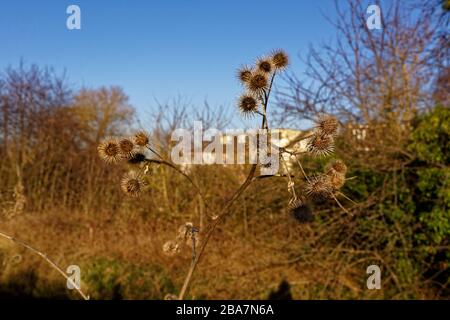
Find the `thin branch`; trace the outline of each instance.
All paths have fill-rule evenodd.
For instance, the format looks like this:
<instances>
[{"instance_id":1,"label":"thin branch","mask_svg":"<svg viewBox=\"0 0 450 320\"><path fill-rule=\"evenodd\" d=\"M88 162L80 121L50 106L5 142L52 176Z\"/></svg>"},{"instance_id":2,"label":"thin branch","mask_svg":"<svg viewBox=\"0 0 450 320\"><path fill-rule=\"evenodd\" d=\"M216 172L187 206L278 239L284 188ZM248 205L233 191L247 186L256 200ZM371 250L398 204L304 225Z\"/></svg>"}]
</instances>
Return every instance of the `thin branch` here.
<instances>
[{"instance_id":1,"label":"thin branch","mask_svg":"<svg viewBox=\"0 0 450 320\"><path fill-rule=\"evenodd\" d=\"M148 149L152 152L162 160L164 160L164 158L156 151L154 149L148 145L147 144L147 149Z\"/></svg>"},{"instance_id":2,"label":"thin branch","mask_svg":"<svg viewBox=\"0 0 450 320\"><path fill-rule=\"evenodd\" d=\"M359 204L347 196L343 193L342 192L338 192L338 195L344 196L343 197L351 202L356 205L357 205Z\"/></svg>"},{"instance_id":3,"label":"thin branch","mask_svg":"<svg viewBox=\"0 0 450 320\"><path fill-rule=\"evenodd\" d=\"M271 178L284 178L282 179L286 178L287 175L259 175L261 176L257 176L253 178L254 181L259 180ZM295 176L294 175L290 175L291 178L295 178Z\"/></svg>"},{"instance_id":4,"label":"thin branch","mask_svg":"<svg viewBox=\"0 0 450 320\"><path fill-rule=\"evenodd\" d=\"M208 242L215 229L222 219L230 213L228 210L232 205L248 187L252 183L254 175L255 174L257 165L253 164L248 176L245 181L235 193L225 206L217 216L210 226L200 247L198 254L191 264L190 268L184 282L178 298L179 300L183 299L186 293L194 272L202 256Z\"/></svg>"},{"instance_id":5,"label":"thin branch","mask_svg":"<svg viewBox=\"0 0 450 320\"><path fill-rule=\"evenodd\" d=\"M178 167L171 163L165 160L161 159L145 159L145 162L150 163L156 163L158 164L167 166L171 168L186 178L191 184L199 195L202 201L205 208L208 208L205 199L204 195L200 188L197 185L192 179L191 177L178 168Z\"/></svg>"},{"instance_id":6,"label":"thin branch","mask_svg":"<svg viewBox=\"0 0 450 320\"><path fill-rule=\"evenodd\" d=\"M348 214L351 216L355 216L347 210L339 201L332 192L331 194L330 192L331 195L342 210L343 210Z\"/></svg>"},{"instance_id":7,"label":"thin branch","mask_svg":"<svg viewBox=\"0 0 450 320\"><path fill-rule=\"evenodd\" d=\"M45 254L26 243L20 240L8 235L1 232L0 231L0 236L11 241L12 242L25 248L40 256L42 258L52 267L58 271L77 291L85 300L89 300L89 296L85 295L82 290L78 286L71 278L67 276L65 272L55 263L51 260Z\"/></svg>"},{"instance_id":8,"label":"thin branch","mask_svg":"<svg viewBox=\"0 0 450 320\"><path fill-rule=\"evenodd\" d=\"M241 185L217 216L211 224L207 232L199 250L198 254L191 264L187 275L183 284L182 288L178 297L179 301L183 299L186 293L192 278L192 276L202 256L208 242L218 224L230 213L229 209L233 204L240 196L249 186L254 180L254 176L257 168L257 164L253 164L247 177L243 184ZM269 88L266 94L265 93L263 106L264 114L266 114L267 107L275 75L275 71L272 76ZM266 116L264 116L262 122L261 128L268 130L268 122ZM259 150L259 144L258 147Z\"/></svg>"},{"instance_id":9,"label":"thin branch","mask_svg":"<svg viewBox=\"0 0 450 320\"><path fill-rule=\"evenodd\" d=\"M308 182L309 184L310 182L310 181L304 170L302 165L297 156L295 156L295 158L302 172L302 173Z\"/></svg>"},{"instance_id":10,"label":"thin branch","mask_svg":"<svg viewBox=\"0 0 450 320\"><path fill-rule=\"evenodd\" d=\"M289 170L285 160L284 159L282 155L280 158L284 166L287 173L287 176L289 183L288 185L289 187L292 191L293 196L295 200L297 200L297 196L296 194L294 185L295 185L291 178Z\"/></svg>"}]
</instances>

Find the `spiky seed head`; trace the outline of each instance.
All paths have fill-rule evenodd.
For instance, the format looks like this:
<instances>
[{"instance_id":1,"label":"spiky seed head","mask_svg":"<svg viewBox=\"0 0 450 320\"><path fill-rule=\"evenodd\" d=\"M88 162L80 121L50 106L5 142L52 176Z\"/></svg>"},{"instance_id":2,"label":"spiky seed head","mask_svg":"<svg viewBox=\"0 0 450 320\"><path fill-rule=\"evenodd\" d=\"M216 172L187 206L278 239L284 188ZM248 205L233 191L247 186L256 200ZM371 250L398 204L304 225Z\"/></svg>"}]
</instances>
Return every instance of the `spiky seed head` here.
<instances>
[{"instance_id":1,"label":"spiky seed head","mask_svg":"<svg viewBox=\"0 0 450 320\"><path fill-rule=\"evenodd\" d=\"M142 153L139 152L134 154L133 155L132 157L128 159L128 163L131 164L140 164L146 161L146 156Z\"/></svg>"},{"instance_id":2,"label":"spiky seed head","mask_svg":"<svg viewBox=\"0 0 450 320\"><path fill-rule=\"evenodd\" d=\"M256 98L253 95L249 94L244 94L239 98L238 105L238 106L243 115L250 115L257 111L258 109L258 102Z\"/></svg>"},{"instance_id":3,"label":"spiky seed head","mask_svg":"<svg viewBox=\"0 0 450 320\"><path fill-rule=\"evenodd\" d=\"M297 198L293 198L289 201L288 208L290 210L291 210L297 207L302 205L303 203L303 201L301 199Z\"/></svg>"},{"instance_id":4,"label":"spiky seed head","mask_svg":"<svg viewBox=\"0 0 450 320\"><path fill-rule=\"evenodd\" d=\"M103 159L106 163L111 164L119 162L121 160L120 149L117 139L113 138L107 138L99 144L98 149L99 156Z\"/></svg>"},{"instance_id":5,"label":"spiky seed head","mask_svg":"<svg viewBox=\"0 0 450 320\"><path fill-rule=\"evenodd\" d=\"M261 94L263 91L268 89L268 81L267 74L264 74L266 73L259 71L255 71L257 72L253 72L248 83L246 83L248 89L251 93L256 94Z\"/></svg>"},{"instance_id":6,"label":"spiky seed head","mask_svg":"<svg viewBox=\"0 0 450 320\"><path fill-rule=\"evenodd\" d=\"M143 131L139 131L133 136L133 140L135 144L141 147L144 147L148 145L150 140L149 134L147 132Z\"/></svg>"},{"instance_id":7,"label":"spiky seed head","mask_svg":"<svg viewBox=\"0 0 450 320\"><path fill-rule=\"evenodd\" d=\"M327 176L329 180L331 187L335 190L339 190L345 183L345 175L338 172L333 169L332 168L329 172L328 170Z\"/></svg>"},{"instance_id":8,"label":"spiky seed head","mask_svg":"<svg viewBox=\"0 0 450 320\"><path fill-rule=\"evenodd\" d=\"M237 77L241 82L241 83L245 85L248 84L251 78L252 74L252 70L251 68L247 66L244 66L237 70Z\"/></svg>"},{"instance_id":9,"label":"spiky seed head","mask_svg":"<svg viewBox=\"0 0 450 320\"><path fill-rule=\"evenodd\" d=\"M178 242L174 240L170 240L163 244L163 253L169 256L172 256L180 252L180 246Z\"/></svg>"},{"instance_id":10,"label":"spiky seed head","mask_svg":"<svg viewBox=\"0 0 450 320\"><path fill-rule=\"evenodd\" d=\"M267 58L261 58L257 60L256 65L257 69L262 72L265 73L269 74L270 73L273 71L274 67L272 60Z\"/></svg>"},{"instance_id":11,"label":"spiky seed head","mask_svg":"<svg viewBox=\"0 0 450 320\"><path fill-rule=\"evenodd\" d=\"M339 126L339 122L338 121L335 117L328 115L324 115L320 116L317 122L317 126L316 127L319 132L326 135L335 135L337 132Z\"/></svg>"},{"instance_id":12,"label":"spiky seed head","mask_svg":"<svg viewBox=\"0 0 450 320\"><path fill-rule=\"evenodd\" d=\"M308 140L307 145L307 151L316 156L324 156L328 155L332 153L334 149L334 140L332 136L324 134L322 134L320 132L313 134L313 136Z\"/></svg>"},{"instance_id":13,"label":"spiky seed head","mask_svg":"<svg viewBox=\"0 0 450 320\"><path fill-rule=\"evenodd\" d=\"M121 155L124 159L129 159L133 157L133 155L137 152L136 147L131 138L123 138L119 140L119 151Z\"/></svg>"},{"instance_id":14,"label":"spiky seed head","mask_svg":"<svg viewBox=\"0 0 450 320\"><path fill-rule=\"evenodd\" d=\"M340 160L333 160L326 165L325 169L325 173L328 178L330 182L330 184L334 190L339 190L345 183L345 177L347 170L347 166Z\"/></svg>"},{"instance_id":15,"label":"spiky seed head","mask_svg":"<svg viewBox=\"0 0 450 320\"><path fill-rule=\"evenodd\" d=\"M289 58L287 54L283 50L279 49L280 50L275 50L272 54L272 62L274 66L277 70L282 70L286 68L288 66L289 62Z\"/></svg>"},{"instance_id":16,"label":"spiky seed head","mask_svg":"<svg viewBox=\"0 0 450 320\"><path fill-rule=\"evenodd\" d=\"M310 206L299 201L298 205L292 206L290 209L290 214L300 223L308 223L314 221L315 217L312 211Z\"/></svg>"},{"instance_id":17,"label":"spiky seed head","mask_svg":"<svg viewBox=\"0 0 450 320\"><path fill-rule=\"evenodd\" d=\"M336 171L338 173L342 174L345 176L347 172L347 166L340 160L334 160L330 162L329 162L325 168L325 171L328 175L328 172L334 173L332 172L333 170Z\"/></svg>"},{"instance_id":18,"label":"spiky seed head","mask_svg":"<svg viewBox=\"0 0 450 320\"><path fill-rule=\"evenodd\" d=\"M311 177L310 177L305 186L305 192L309 197L319 199L324 199L330 197L332 190L333 190L329 180L327 176L325 175L316 175Z\"/></svg>"},{"instance_id":19,"label":"spiky seed head","mask_svg":"<svg viewBox=\"0 0 450 320\"><path fill-rule=\"evenodd\" d=\"M125 174L122 179L121 184L122 191L128 195L132 197L138 197L142 192L145 186L145 184L142 178L142 175L134 171L130 171Z\"/></svg>"}]
</instances>

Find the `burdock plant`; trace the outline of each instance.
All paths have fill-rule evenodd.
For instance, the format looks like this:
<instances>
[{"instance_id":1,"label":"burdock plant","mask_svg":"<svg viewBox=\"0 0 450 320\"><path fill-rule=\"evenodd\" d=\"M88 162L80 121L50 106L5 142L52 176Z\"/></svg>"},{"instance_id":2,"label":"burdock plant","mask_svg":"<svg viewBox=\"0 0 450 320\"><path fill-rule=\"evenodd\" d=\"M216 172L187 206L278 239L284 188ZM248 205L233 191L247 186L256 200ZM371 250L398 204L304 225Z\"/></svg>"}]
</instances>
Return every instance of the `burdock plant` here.
<instances>
[{"instance_id":1,"label":"burdock plant","mask_svg":"<svg viewBox=\"0 0 450 320\"><path fill-rule=\"evenodd\" d=\"M329 156L334 150L334 139L338 133L339 123L336 118L329 115L323 115L318 118L315 126L312 131L300 140L306 140L306 148L298 152L289 151L281 147L279 157L285 172L279 176L286 179L289 195L286 207L291 214L300 222L311 222L314 216L308 204L314 201L328 199L334 199L342 209L349 213L338 201L337 196L345 196L340 190L345 183L347 168L342 161L335 160L327 164L323 173L315 173L307 175L301 163L303 156L322 157ZM207 207L202 192L189 176L168 160L163 158L152 146L150 135L144 131L140 131L130 137L114 138L106 138L98 147L99 156L108 164L117 164L121 162L126 162L136 168L122 176L121 188L125 194L134 197L140 196L145 190L147 186L145 180L151 164L156 163L170 167L189 180ZM270 131L267 111L274 81L277 75L283 72L289 66L289 56L282 50L275 50L271 54L257 59L253 66L244 66L238 70L237 77L244 89L237 102L238 109L244 117L261 117L261 125L260 129L268 135ZM270 163L256 163L251 166L245 180L220 210L209 216L210 220L204 230L200 230L188 221L179 228L175 238L166 242L162 249L168 255L176 255L186 244L192 249L192 260L182 287L177 297L181 300L185 297L193 275L209 241L217 226L231 213L230 207L246 190L253 182L259 179L276 176L265 176L257 175L257 167L270 166ZM291 174L291 169L285 157L298 166L302 175L298 179ZM258 144L257 151L262 159L265 153ZM145 148L157 157L148 158L145 154ZM302 188L295 188L298 183Z\"/></svg>"}]
</instances>

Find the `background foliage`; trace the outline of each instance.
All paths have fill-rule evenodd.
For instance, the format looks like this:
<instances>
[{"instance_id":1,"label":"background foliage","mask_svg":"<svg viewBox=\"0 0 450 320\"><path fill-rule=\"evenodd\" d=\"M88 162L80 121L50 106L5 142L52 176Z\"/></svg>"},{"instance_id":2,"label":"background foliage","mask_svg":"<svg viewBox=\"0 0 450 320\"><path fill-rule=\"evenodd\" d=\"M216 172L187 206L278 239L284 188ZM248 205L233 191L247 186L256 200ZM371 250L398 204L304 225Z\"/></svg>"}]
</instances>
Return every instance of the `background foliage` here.
<instances>
[{"instance_id":1,"label":"background foliage","mask_svg":"<svg viewBox=\"0 0 450 320\"><path fill-rule=\"evenodd\" d=\"M296 123L324 111L340 118L342 129L335 157L344 160L349 167L348 180L342 191L357 203L343 199L343 203L354 216L348 216L332 200L313 204L314 222L300 223L287 211L286 182L282 179L264 179L255 183L231 209L232 213L213 238L192 285L188 298L245 299L289 298L300 299L449 299L450 171L450 136L448 37L445 27L449 11L437 12L439 1L431 7L426 6L417 20L403 14L406 10L392 10L384 21L387 32L361 34L361 29L345 28L339 39L359 44L365 51L358 50L353 57L339 44L311 50L307 75L289 75L278 92L278 104L269 107L279 116L279 124ZM97 156L97 143L106 136L126 134L140 125L124 91L117 87L73 89L49 69L22 65L4 70L0 78L0 229L34 245L62 266L76 264L81 267L83 287L94 299L160 299L179 290L191 258L191 250L184 250L178 257L168 257L162 254L162 244L175 236L179 226L190 220L202 229L206 212L192 187L179 175L163 167L153 166L148 195L137 200L124 197L118 182L126 168L105 166ZM59 275L36 256L11 243L0 240L0 297L79 298L67 289ZM147 122L156 146L167 146L171 130L199 119L219 128L230 121L227 115L208 106L192 108L175 99L173 105L161 105ZM204 191L212 212L221 207L246 176L246 166L191 166L189 174ZM382 290L368 290L366 268L372 264L380 265L382 272ZM350 1L353 14L341 16L340 23L352 25L360 9L355 1ZM326 161L305 161L306 170L321 170ZM390 46L381 47L382 36ZM357 138L362 129L366 138Z\"/></svg>"}]
</instances>

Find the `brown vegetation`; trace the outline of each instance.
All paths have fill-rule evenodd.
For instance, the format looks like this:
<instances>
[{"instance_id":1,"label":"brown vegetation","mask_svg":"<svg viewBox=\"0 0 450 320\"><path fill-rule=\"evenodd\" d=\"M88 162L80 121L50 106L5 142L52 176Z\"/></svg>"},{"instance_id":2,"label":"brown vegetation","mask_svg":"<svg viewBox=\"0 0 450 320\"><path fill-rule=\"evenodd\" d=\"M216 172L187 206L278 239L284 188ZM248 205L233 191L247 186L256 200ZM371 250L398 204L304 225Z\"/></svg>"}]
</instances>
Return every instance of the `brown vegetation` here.
<instances>
[{"instance_id":1,"label":"brown vegetation","mask_svg":"<svg viewBox=\"0 0 450 320\"><path fill-rule=\"evenodd\" d=\"M307 75L308 83L291 74L286 77L286 88L278 92L279 104L276 109L281 120L315 119L322 113L335 115L343 127L341 138L336 138L337 154L347 165L307 159L291 175L303 178L303 172L323 172L306 180L306 188L296 187L295 192L315 194L317 199L300 209L301 199L292 204L286 194L286 177L255 180L233 204L229 201L248 176L250 166L193 166L189 173L191 181L156 158L152 159L144 198L127 197L125 193L136 193L135 176L119 183L128 166L106 166L98 156L98 145L104 138L131 134L125 131L135 120L126 96L119 88L84 89L74 92L50 71L33 66L6 70L0 81L0 231L31 244L63 269L72 263L81 266L82 289L93 298L116 299L163 299L166 295L179 293L192 260L192 249L188 247L175 256L166 256L162 250L165 243L177 236L180 227L191 221L202 231L207 224L209 212L218 213L226 207L227 218L216 226L185 298L244 299L261 299L291 296L295 299L433 299L448 298L448 231L445 227L449 212L446 204L438 204L443 214L428 224L428 202L422 208L417 190L411 191L418 180L407 180L422 167L443 170L434 186L446 194L448 190L448 160L439 158L424 162L419 150L410 148L416 116L432 108L435 103L448 104L447 86L448 70L436 45L449 47L436 39L441 27L433 18L434 11L424 9L418 20L411 22L398 1L384 18L384 33L373 33L360 26L364 17L362 8L352 1L350 16L341 15L336 28L343 34L336 45L311 51ZM80 298L65 288L65 280L40 257L6 239L0 239L0 296ZM160 105L148 129L156 150L168 150L170 132L194 119L201 119L219 129L227 124L227 115L208 108L189 112L179 102L170 106ZM260 59L257 73L243 68L238 76L253 94L263 94L271 83L261 80L269 70L266 59ZM377 263L382 269L382 290L367 290L366 267ZM316 135L309 142L309 148L320 154L331 153L323 136ZM343 196L341 202L320 195L341 189L357 202ZM324 117L318 125L322 131L333 130L335 123ZM288 61L278 54L271 68L284 69ZM254 104L241 100L242 112L256 112ZM107 156L117 153L104 145L102 152ZM144 143L142 134L133 139L134 144ZM192 183L203 190L201 196Z\"/></svg>"}]
</instances>

